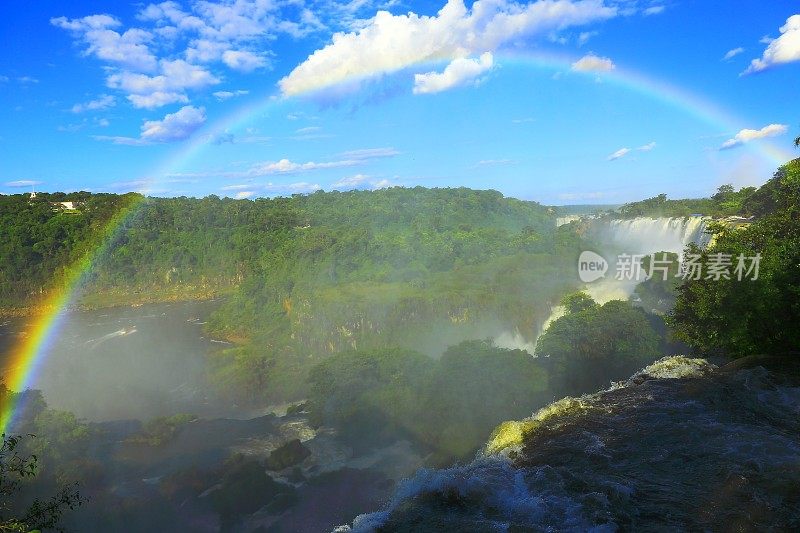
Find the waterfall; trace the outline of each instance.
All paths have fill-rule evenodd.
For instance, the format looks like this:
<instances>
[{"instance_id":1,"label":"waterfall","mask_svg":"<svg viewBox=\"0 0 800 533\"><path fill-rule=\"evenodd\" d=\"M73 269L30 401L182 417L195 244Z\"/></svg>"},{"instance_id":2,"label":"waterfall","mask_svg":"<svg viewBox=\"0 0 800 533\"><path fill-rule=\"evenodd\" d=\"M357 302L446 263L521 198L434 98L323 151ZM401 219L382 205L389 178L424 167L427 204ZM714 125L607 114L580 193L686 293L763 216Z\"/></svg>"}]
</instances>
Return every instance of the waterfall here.
<instances>
[{"instance_id":1,"label":"waterfall","mask_svg":"<svg viewBox=\"0 0 800 533\"><path fill-rule=\"evenodd\" d=\"M707 245L711 236L705 232L710 218L701 216L683 217L658 218L640 217L631 219L599 220L594 222L590 230L591 236L601 243L605 243L629 254L650 254L661 251L673 252L681 255L685 247L690 243L695 243L702 247Z\"/></svg>"}]
</instances>

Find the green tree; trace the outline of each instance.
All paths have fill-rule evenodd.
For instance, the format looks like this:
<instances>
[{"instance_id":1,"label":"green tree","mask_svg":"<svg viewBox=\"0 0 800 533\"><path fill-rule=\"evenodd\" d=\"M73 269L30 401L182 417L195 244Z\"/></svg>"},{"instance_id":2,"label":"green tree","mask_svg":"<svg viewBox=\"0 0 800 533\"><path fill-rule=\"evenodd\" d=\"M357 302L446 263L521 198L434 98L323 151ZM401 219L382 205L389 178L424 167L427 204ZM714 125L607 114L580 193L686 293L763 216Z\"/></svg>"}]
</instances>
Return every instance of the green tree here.
<instances>
[{"instance_id":1,"label":"green tree","mask_svg":"<svg viewBox=\"0 0 800 533\"><path fill-rule=\"evenodd\" d=\"M538 340L535 351L537 356L551 359L557 384L567 394L580 394L594 391L598 388L607 386L610 380L618 380L629 376L632 372L653 361L660 355L658 336L650 324L644 311L626 302L613 300L601 306L593 305L570 312L554 321Z\"/></svg>"},{"instance_id":2,"label":"green tree","mask_svg":"<svg viewBox=\"0 0 800 533\"><path fill-rule=\"evenodd\" d=\"M44 529L58 529L64 513L81 505L84 501L77 490L73 487L64 488L47 500L35 499L26 509L18 510L15 500L26 480L30 480L36 476L38 464L38 457L34 455L21 455L18 450L23 437L17 436L7 436L4 433L0 447L0 533L23 533Z\"/></svg>"},{"instance_id":3,"label":"green tree","mask_svg":"<svg viewBox=\"0 0 800 533\"><path fill-rule=\"evenodd\" d=\"M701 254L701 263L706 264L715 253L730 258L732 264L727 278L715 279L705 275L698 279L687 279L679 288L675 307L668 320L676 337L704 354L724 354L735 357L764 353L779 353L797 351L800 343L800 223L800 160L794 160L779 169L775 176L750 197L746 205L758 218L748 227L738 229L718 224L714 244L706 251L694 249L692 253ZM755 266L752 259L758 256L758 274L753 270L748 275L747 270ZM736 271L740 256L743 260L741 276Z\"/></svg>"}]
</instances>

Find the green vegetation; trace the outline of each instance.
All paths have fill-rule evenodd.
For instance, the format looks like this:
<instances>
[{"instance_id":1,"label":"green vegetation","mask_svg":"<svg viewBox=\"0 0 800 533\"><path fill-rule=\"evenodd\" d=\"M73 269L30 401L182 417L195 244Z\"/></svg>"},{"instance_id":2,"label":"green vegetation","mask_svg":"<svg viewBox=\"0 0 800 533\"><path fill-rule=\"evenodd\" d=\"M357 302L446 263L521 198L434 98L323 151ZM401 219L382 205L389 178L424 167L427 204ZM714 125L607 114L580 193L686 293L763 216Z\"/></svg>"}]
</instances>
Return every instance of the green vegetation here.
<instances>
[{"instance_id":1,"label":"green vegetation","mask_svg":"<svg viewBox=\"0 0 800 533\"><path fill-rule=\"evenodd\" d=\"M15 497L26 487L22 486L37 476L38 464L38 456L20 454L19 447L23 441L23 437L2 435L2 442L0 446L0 533L25 533L37 530L58 528L64 513L81 505L84 501L74 488L65 488L47 500L33 499L26 509L18 509L19 503Z\"/></svg>"},{"instance_id":2,"label":"green vegetation","mask_svg":"<svg viewBox=\"0 0 800 533\"><path fill-rule=\"evenodd\" d=\"M571 228L555 228L554 211L535 203L506 198L496 191L420 188L320 193L254 201L210 198L145 199L138 195L42 194L32 201L26 195L0 196L0 307L7 312L36 306L65 283L65 271L106 238L108 222L131 205L137 205L90 267L80 302L89 307L229 294L224 304L206 325L210 334L237 342L237 346L217 356L214 376L241 403L304 398L308 371L322 357L344 350L401 346L437 356L450 344L518 329L532 337L549 314L550 306L578 284L570 268L583 243ZM68 215L51 205L57 201L75 201L79 212Z\"/></svg>"},{"instance_id":3,"label":"green vegetation","mask_svg":"<svg viewBox=\"0 0 800 533\"><path fill-rule=\"evenodd\" d=\"M741 228L716 225L714 243L706 250L691 250L702 255L704 265L714 253L729 255L732 263L729 279L708 279L705 275L698 280L688 279L679 287L676 305L668 320L676 336L703 354L723 354L735 357L766 353L773 354L796 351L800 346L800 285L800 190L800 160L794 160L778 170L774 177L745 201L744 209L758 217L751 225ZM745 276L740 281L735 270L741 254L746 258L760 255L758 278Z\"/></svg>"},{"instance_id":4,"label":"green vegetation","mask_svg":"<svg viewBox=\"0 0 800 533\"><path fill-rule=\"evenodd\" d=\"M601 306L585 295L569 295L563 300L568 313L553 322L537 341L536 356L552 359L554 378L558 384L558 390L568 394L580 394L606 387L611 380L621 380L661 356L659 337L642 309L634 307L629 303L617 300L613 300Z\"/></svg>"},{"instance_id":5,"label":"green vegetation","mask_svg":"<svg viewBox=\"0 0 800 533\"><path fill-rule=\"evenodd\" d=\"M734 187L726 184L719 187L717 192L710 198L669 200L665 194L639 201L625 204L612 212L614 216L620 216L624 218L643 217L682 217L697 214L716 217L753 214L746 207L749 199L756 191L756 187L746 187L736 191Z\"/></svg>"},{"instance_id":6,"label":"green vegetation","mask_svg":"<svg viewBox=\"0 0 800 533\"><path fill-rule=\"evenodd\" d=\"M678 254L667 252L658 252L642 259L642 270L647 273L650 277L637 285L634 292L641 302L642 307L649 311L663 315L671 310L674 305L678 288L682 281L680 274L680 260Z\"/></svg>"},{"instance_id":7,"label":"green vegetation","mask_svg":"<svg viewBox=\"0 0 800 533\"><path fill-rule=\"evenodd\" d=\"M267 469L278 471L294 466L301 462L312 454L302 443L299 439L292 439L287 443L272 451L270 455L265 462Z\"/></svg>"},{"instance_id":8,"label":"green vegetation","mask_svg":"<svg viewBox=\"0 0 800 533\"><path fill-rule=\"evenodd\" d=\"M312 413L317 421L341 428L343 435L358 448L367 448L402 436L435 453L438 461L467 458L483 443L493 427L503 420L527 415L533 407L549 400L548 376L541 363L523 351L498 348L487 341L468 341L449 348L439 360L409 350L393 349L342 352L317 365L311 372L311 399Z\"/></svg>"},{"instance_id":9,"label":"green vegetation","mask_svg":"<svg viewBox=\"0 0 800 533\"><path fill-rule=\"evenodd\" d=\"M189 414L178 414L167 417L160 417L147 421L139 433L129 438L128 441L134 444L139 444L149 446L162 446L174 438L183 426L197 420L196 416Z\"/></svg>"}]
</instances>

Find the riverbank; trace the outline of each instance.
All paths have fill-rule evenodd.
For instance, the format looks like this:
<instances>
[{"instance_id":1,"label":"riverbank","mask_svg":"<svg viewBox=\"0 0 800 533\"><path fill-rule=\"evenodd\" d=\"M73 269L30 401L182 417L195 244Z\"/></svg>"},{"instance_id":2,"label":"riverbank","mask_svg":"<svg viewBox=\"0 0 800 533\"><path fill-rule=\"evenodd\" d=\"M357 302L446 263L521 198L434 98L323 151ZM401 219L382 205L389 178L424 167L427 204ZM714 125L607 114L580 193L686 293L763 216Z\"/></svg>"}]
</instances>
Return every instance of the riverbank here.
<instances>
[{"instance_id":1,"label":"riverbank","mask_svg":"<svg viewBox=\"0 0 800 533\"><path fill-rule=\"evenodd\" d=\"M74 311L91 311L121 307L138 307L152 304L209 301L229 296L236 288L233 284L222 283L215 285L208 284L198 285L176 285L168 287L155 287L139 288L131 290L119 289L92 291L80 297L78 303L67 306L65 310ZM52 313L57 307L50 303L43 303L53 298L42 298L40 303L17 306L0 306L0 318L20 318L42 316Z\"/></svg>"}]
</instances>

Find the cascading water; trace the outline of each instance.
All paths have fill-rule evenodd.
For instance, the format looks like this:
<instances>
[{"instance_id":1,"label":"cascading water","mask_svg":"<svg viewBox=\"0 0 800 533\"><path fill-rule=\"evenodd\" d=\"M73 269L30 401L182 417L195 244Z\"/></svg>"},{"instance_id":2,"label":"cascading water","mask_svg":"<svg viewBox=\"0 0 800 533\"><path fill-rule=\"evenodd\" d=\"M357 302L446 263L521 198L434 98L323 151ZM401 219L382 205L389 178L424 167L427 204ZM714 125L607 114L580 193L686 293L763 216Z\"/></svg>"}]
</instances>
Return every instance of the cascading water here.
<instances>
[{"instance_id":1,"label":"cascading water","mask_svg":"<svg viewBox=\"0 0 800 533\"><path fill-rule=\"evenodd\" d=\"M689 216L685 217L663 217L659 218L641 217L625 219L591 218L585 220L589 223L588 236L601 247L600 251L611 263L611 270L604 278L586 285L585 291L596 301L602 303L615 299L627 300L633 293L636 286L641 280L616 280L613 262L614 256L621 254L646 256L664 251L682 255L687 245L693 242L701 247L707 246L712 235L705 233L711 218L703 216ZM500 333L494 340L495 344L500 347L525 350L532 354L538 334L532 339L518 331ZM564 309L560 306L554 306L550 316L543 325L542 331L546 330L550 323L564 314ZM580 217L570 216L558 218L558 226L580 219Z\"/></svg>"},{"instance_id":2,"label":"cascading water","mask_svg":"<svg viewBox=\"0 0 800 533\"><path fill-rule=\"evenodd\" d=\"M659 218L639 217L631 219L597 220L592 222L589 233L594 238L601 244L607 244L629 254L650 254L661 251L673 252L680 255L689 243L695 243L702 247L707 245L710 239L710 235L706 231L710 218L701 216L689 216L687 217L667 217Z\"/></svg>"},{"instance_id":3,"label":"cascading water","mask_svg":"<svg viewBox=\"0 0 800 533\"><path fill-rule=\"evenodd\" d=\"M614 299L627 299L633 292L636 286L642 279L618 279L615 275L614 259L619 254L645 256L662 252L669 252L677 254L682 257L686 246L693 243L705 248L712 237L706 231L711 218L702 216L689 216L685 217L638 217L631 219L597 219L590 222L588 236L601 247L601 252L611 264L611 269L607 276L596 282L587 285L586 290L599 304Z\"/></svg>"}]
</instances>

